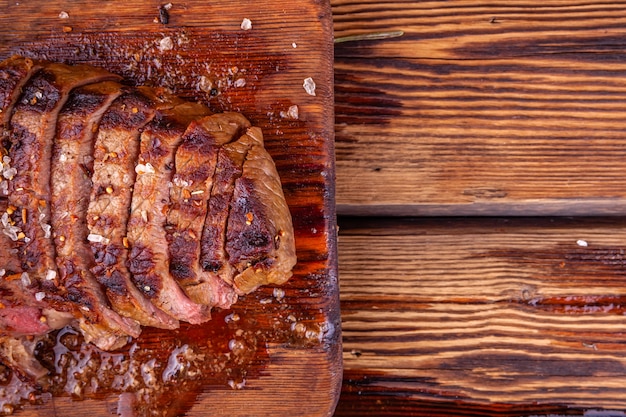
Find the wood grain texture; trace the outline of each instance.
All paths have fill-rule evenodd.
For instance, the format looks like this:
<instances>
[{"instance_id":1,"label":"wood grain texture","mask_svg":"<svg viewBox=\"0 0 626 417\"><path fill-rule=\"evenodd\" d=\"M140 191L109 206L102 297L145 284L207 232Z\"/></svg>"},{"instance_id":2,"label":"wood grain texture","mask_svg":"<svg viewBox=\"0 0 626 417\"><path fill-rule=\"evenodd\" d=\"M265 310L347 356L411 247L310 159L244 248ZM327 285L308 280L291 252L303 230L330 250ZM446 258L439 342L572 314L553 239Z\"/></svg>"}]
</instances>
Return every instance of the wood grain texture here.
<instances>
[{"instance_id":1,"label":"wood grain texture","mask_svg":"<svg viewBox=\"0 0 626 417\"><path fill-rule=\"evenodd\" d=\"M70 63L88 63L121 74L132 83L167 87L182 97L203 102L214 111L240 111L264 131L266 148L275 160L294 221L298 262L292 279L283 288L285 294L277 297L270 287L242 299L233 309L240 321L227 320L226 312L216 313L214 320L203 329L184 327L181 331L164 332L148 329L132 348L115 355L129 367L138 352L158 359L157 368L163 370L168 365L167 354L161 355L164 346L181 348L192 342L206 360L194 378L171 388L152 403L164 415L285 415L327 416L333 413L341 380L340 327L336 256L336 226L334 210L333 76L332 22L329 2L315 0L286 4L267 1L173 1L165 24L160 11L165 1L106 2L82 0L78 1L0 1L0 60L14 53ZM17 415L106 415L128 412L128 394L103 391L77 402L65 397L51 399L38 406L28 406ZM251 335L245 361L236 353L227 354L232 342ZM312 76L317 86L314 97L303 90L303 80ZM252 30L241 29L242 19L251 19ZM297 105L297 117L288 110ZM218 362L225 357L230 365Z\"/></svg>"},{"instance_id":2,"label":"wood grain texture","mask_svg":"<svg viewBox=\"0 0 626 417\"><path fill-rule=\"evenodd\" d=\"M624 52L626 44L626 10L620 2L583 1L501 1L497 2L463 1L332 1L336 37L384 31L404 30L403 37L383 40L339 43L335 48L337 190L337 207L339 214L406 215L463 215L626 214L626 187L622 178L626 165L625 152L626 68Z\"/></svg>"},{"instance_id":3,"label":"wood grain texture","mask_svg":"<svg viewBox=\"0 0 626 417\"><path fill-rule=\"evenodd\" d=\"M344 359L344 386L336 416L447 415L538 415L580 413L587 409L626 411L626 368L624 332L626 325L626 289L624 285L626 250L626 220L619 218L554 219L538 218L447 219L443 218L405 220L352 218L340 221L339 250Z\"/></svg>"}]
</instances>

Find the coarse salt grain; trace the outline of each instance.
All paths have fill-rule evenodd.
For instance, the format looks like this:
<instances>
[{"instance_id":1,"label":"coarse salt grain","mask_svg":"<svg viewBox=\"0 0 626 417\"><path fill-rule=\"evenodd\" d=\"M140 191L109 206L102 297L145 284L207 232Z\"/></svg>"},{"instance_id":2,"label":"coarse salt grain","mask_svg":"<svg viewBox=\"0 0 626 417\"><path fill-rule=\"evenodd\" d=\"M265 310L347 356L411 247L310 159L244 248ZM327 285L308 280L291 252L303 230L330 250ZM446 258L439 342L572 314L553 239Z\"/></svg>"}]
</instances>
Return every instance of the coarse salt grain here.
<instances>
[{"instance_id":1,"label":"coarse salt grain","mask_svg":"<svg viewBox=\"0 0 626 417\"><path fill-rule=\"evenodd\" d=\"M12 180L17 173L17 169L15 168L8 168L3 170L2 174L5 179Z\"/></svg>"},{"instance_id":2,"label":"coarse salt grain","mask_svg":"<svg viewBox=\"0 0 626 417\"><path fill-rule=\"evenodd\" d=\"M38 292L34 294L37 301L42 301L45 297L45 293L43 292Z\"/></svg>"},{"instance_id":3,"label":"coarse salt grain","mask_svg":"<svg viewBox=\"0 0 626 417\"><path fill-rule=\"evenodd\" d=\"M246 80L243 78L239 78L234 82L234 86L238 88L244 87L246 84Z\"/></svg>"},{"instance_id":4,"label":"coarse salt grain","mask_svg":"<svg viewBox=\"0 0 626 417\"><path fill-rule=\"evenodd\" d=\"M145 164L138 164L135 168L135 172L138 174L144 174L148 173L153 174L155 173L155 169L149 162Z\"/></svg>"},{"instance_id":5,"label":"coarse salt grain","mask_svg":"<svg viewBox=\"0 0 626 417\"><path fill-rule=\"evenodd\" d=\"M69 14L65 11L61 11L58 16L61 19L67 19L69 18Z\"/></svg>"},{"instance_id":6,"label":"coarse salt grain","mask_svg":"<svg viewBox=\"0 0 626 417\"><path fill-rule=\"evenodd\" d=\"M293 41L292 46L294 49L298 47L297 46L296 42L294 42Z\"/></svg>"},{"instance_id":7,"label":"coarse salt grain","mask_svg":"<svg viewBox=\"0 0 626 417\"><path fill-rule=\"evenodd\" d=\"M44 232L44 238L48 239L49 238L51 237L51 226L48 224L45 223L41 224L42 229Z\"/></svg>"},{"instance_id":8,"label":"coarse salt grain","mask_svg":"<svg viewBox=\"0 0 626 417\"><path fill-rule=\"evenodd\" d=\"M46 275L45 279L50 281L55 279L57 275L56 271L49 269L46 274Z\"/></svg>"},{"instance_id":9,"label":"coarse salt grain","mask_svg":"<svg viewBox=\"0 0 626 417\"><path fill-rule=\"evenodd\" d=\"M178 176L175 176L173 179L173 184L179 187L188 187L192 184L191 183L182 179Z\"/></svg>"},{"instance_id":10,"label":"coarse salt grain","mask_svg":"<svg viewBox=\"0 0 626 417\"><path fill-rule=\"evenodd\" d=\"M90 234L87 236L87 240L94 243L108 243L109 241L109 239L108 239L103 236L96 234Z\"/></svg>"},{"instance_id":11,"label":"coarse salt grain","mask_svg":"<svg viewBox=\"0 0 626 417\"><path fill-rule=\"evenodd\" d=\"M20 278L22 285L27 286L31 285L31 281L29 276L28 273L24 272L23 272L20 277Z\"/></svg>"},{"instance_id":12,"label":"coarse salt grain","mask_svg":"<svg viewBox=\"0 0 626 417\"><path fill-rule=\"evenodd\" d=\"M315 89L316 91L316 85L314 81L311 77L309 77L304 80L303 86L308 95L315 96L316 96Z\"/></svg>"},{"instance_id":13,"label":"coarse salt grain","mask_svg":"<svg viewBox=\"0 0 626 417\"><path fill-rule=\"evenodd\" d=\"M174 46L174 44L171 38L172 37L163 37L159 42L159 44L158 49L163 52L164 51L172 50Z\"/></svg>"},{"instance_id":14,"label":"coarse salt grain","mask_svg":"<svg viewBox=\"0 0 626 417\"><path fill-rule=\"evenodd\" d=\"M252 29L252 23L250 19L246 18L245 18L242 20L241 27L242 30L248 30Z\"/></svg>"},{"instance_id":15,"label":"coarse salt grain","mask_svg":"<svg viewBox=\"0 0 626 417\"><path fill-rule=\"evenodd\" d=\"M4 269L0 269L0 277L4 276L6 274L6 270Z\"/></svg>"},{"instance_id":16,"label":"coarse salt grain","mask_svg":"<svg viewBox=\"0 0 626 417\"><path fill-rule=\"evenodd\" d=\"M283 289L279 288L274 288L273 293L274 298L278 300L282 300L283 299L285 295L285 291Z\"/></svg>"},{"instance_id":17,"label":"coarse salt grain","mask_svg":"<svg viewBox=\"0 0 626 417\"><path fill-rule=\"evenodd\" d=\"M586 247L588 246L588 242L584 240L580 239L576 241L577 245L582 247Z\"/></svg>"},{"instance_id":18,"label":"coarse salt grain","mask_svg":"<svg viewBox=\"0 0 626 417\"><path fill-rule=\"evenodd\" d=\"M281 118L291 119L294 120L298 120L299 118L299 109L297 105L294 105L290 106L287 112L281 111L280 114Z\"/></svg>"},{"instance_id":19,"label":"coarse salt grain","mask_svg":"<svg viewBox=\"0 0 626 417\"><path fill-rule=\"evenodd\" d=\"M18 232L20 232L20 228L16 226L10 224L8 218L8 213L5 212L2 216L1 221L3 227L2 230L3 234L7 236L13 241L17 241L18 239Z\"/></svg>"}]
</instances>

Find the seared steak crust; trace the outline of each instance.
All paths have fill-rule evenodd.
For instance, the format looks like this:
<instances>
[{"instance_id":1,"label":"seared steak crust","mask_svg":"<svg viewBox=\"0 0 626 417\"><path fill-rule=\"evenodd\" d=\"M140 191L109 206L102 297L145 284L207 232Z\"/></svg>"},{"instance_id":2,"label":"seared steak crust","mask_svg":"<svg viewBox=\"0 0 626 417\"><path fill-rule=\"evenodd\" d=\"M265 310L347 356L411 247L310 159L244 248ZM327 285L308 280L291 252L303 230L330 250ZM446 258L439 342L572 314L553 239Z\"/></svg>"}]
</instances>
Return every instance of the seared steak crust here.
<instances>
[{"instance_id":1,"label":"seared steak crust","mask_svg":"<svg viewBox=\"0 0 626 417\"><path fill-rule=\"evenodd\" d=\"M9 203L14 209L12 219L20 228L18 255L23 270L30 275L34 286L38 285L56 303L56 307L63 310L71 309L55 296L61 293L58 283L53 242L51 238L50 213L50 169L52 146L55 135L57 116L72 89L79 86L108 79L114 80L120 78L105 71L91 67L70 67L65 65L48 63L24 86L22 95L16 106L10 121L9 154L12 166L17 170L9 185Z\"/></svg>"},{"instance_id":2,"label":"seared steak crust","mask_svg":"<svg viewBox=\"0 0 626 417\"><path fill-rule=\"evenodd\" d=\"M248 152L244 163L242 176L236 180L227 227L227 237L226 248L231 266L238 272L234 279L234 287L239 294L248 293L260 286L269 284L278 285L288 280L296 263L295 244L290 212L285 200L280 181L274 162L263 146L263 138L261 130L256 126L248 130L247 135L256 142Z\"/></svg>"},{"instance_id":3,"label":"seared steak crust","mask_svg":"<svg viewBox=\"0 0 626 417\"><path fill-rule=\"evenodd\" d=\"M137 175L134 186L130 218L128 222L127 238L131 250L129 258L129 267L133 281L139 290L158 307L175 318L195 324L201 323L210 319L210 307L192 302L169 273L169 265L168 248L164 225L170 200L169 188L172 178L175 152L187 127L192 121L209 113L208 109L202 105L178 101L170 96L164 96L164 100L172 101L172 108L158 113L154 120L144 130L141 136L140 153L135 170Z\"/></svg>"},{"instance_id":4,"label":"seared steak crust","mask_svg":"<svg viewBox=\"0 0 626 417\"><path fill-rule=\"evenodd\" d=\"M246 134L235 141L223 145L219 150L213 186L208 204L208 211L201 240L201 257L200 262L205 272L214 278L221 279L232 285L235 272L229 262L226 250L226 237L227 223L236 180L241 177L246 156L251 147L255 142L253 138Z\"/></svg>"},{"instance_id":5,"label":"seared steak crust","mask_svg":"<svg viewBox=\"0 0 626 417\"><path fill-rule=\"evenodd\" d=\"M41 64L30 59L18 56L14 56L0 63L0 121L2 129L2 139L3 145L6 145L5 141L9 132L7 129L13 109L22 91L22 88L34 73L41 68Z\"/></svg>"},{"instance_id":6,"label":"seared steak crust","mask_svg":"<svg viewBox=\"0 0 626 417\"><path fill-rule=\"evenodd\" d=\"M179 322L154 306L132 283L126 262L128 258L128 245L126 234L132 195L132 189L135 179L135 167L139 149L139 139L141 131L152 119L156 114L155 103L134 88L114 101L101 120L94 148L94 163L91 194L87 215L87 220L89 231L88 239L95 258L95 264L92 271L99 283L106 289L106 293L115 310L122 315L133 319L144 325L163 328L176 328Z\"/></svg>"},{"instance_id":7,"label":"seared steak crust","mask_svg":"<svg viewBox=\"0 0 626 417\"><path fill-rule=\"evenodd\" d=\"M68 324L78 328L88 340L105 350L118 348L140 334L140 325L177 329L180 320L196 324L209 320L212 308L227 308L241 296L262 285L284 283L296 262L291 219L274 163L264 148L262 134L239 113L210 114L206 107L181 100L161 89L121 86L119 77L99 69L83 66L69 66L15 57L0 63L0 121L1 125L0 172L0 359L34 377L46 371L29 362L33 344L25 343Z\"/></svg>"},{"instance_id":8,"label":"seared steak crust","mask_svg":"<svg viewBox=\"0 0 626 417\"><path fill-rule=\"evenodd\" d=\"M77 306L82 314L79 321L79 325L86 339L103 349L108 350L125 344L129 335L136 338L140 333L140 327L136 321L122 317L112 310L103 290L90 271L94 264L94 259L87 241L88 231L86 220L93 167L94 134L102 116L111 104L122 92L122 86L115 82L103 82L83 87L72 92L68 101L59 116L57 124L57 133L52 156L52 179L64 178L63 182L52 180L51 212L52 216L51 223L55 238L56 258L60 282L64 287L68 299Z\"/></svg>"},{"instance_id":9,"label":"seared steak crust","mask_svg":"<svg viewBox=\"0 0 626 417\"><path fill-rule=\"evenodd\" d=\"M170 192L171 208L167 216L166 228L170 258L170 272L194 302L211 306L228 307L236 300L236 296L230 287L223 285L223 281L205 273L200 264L200 240L207 212L219 147L239 136L251 123L241 115L236 113L213 114L190 124L175 155L175 171Z\"/></svg>"}]
</instances>

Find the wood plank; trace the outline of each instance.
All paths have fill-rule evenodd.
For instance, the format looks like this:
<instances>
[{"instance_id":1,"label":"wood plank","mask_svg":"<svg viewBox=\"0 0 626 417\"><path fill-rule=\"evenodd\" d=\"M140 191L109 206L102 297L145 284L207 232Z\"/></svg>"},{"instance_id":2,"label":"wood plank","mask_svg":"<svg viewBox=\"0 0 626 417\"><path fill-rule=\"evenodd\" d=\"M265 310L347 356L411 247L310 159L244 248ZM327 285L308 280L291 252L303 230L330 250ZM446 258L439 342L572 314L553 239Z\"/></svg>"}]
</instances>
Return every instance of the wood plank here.
<instances>
[{"instance_id":1,"label":"wood plank","mask_svg":"<svg viewBox=\"0 0 626 417\"><path fill-rule=\"evenodd\" d=\"M516 218L473 219L445 218L391 220L390 219L340 219L339 251L344 360L344 387L336 416L365 415L488 415L499 410L512 413L526 408L528 414L561 412L565 407L581 410L590 408L626 411L626 367L624 330L626 326L626 287L624 283L626 260L626 220L621 218L552 219Z\"/></svg>"},{"instance_id":2,"label":"wood plank","mask_svg":"<svg viewBox=\"0 0 626 417\"><path fill-rule=\"evenodd\" d=\"M626 165L625 153L626 69L624 50L626 46L626 11L620 2L509 1L505 2L445 1L405 2L389 0L383 2L332 0L336 37L388 31L404 30L404 36L382 40L338 43L335 48L337 205L339 214L454 215L517 215L626 214L626 186L622 178Z\"/></svg>"},{"instance_id":3,"label":"wood plank","mask_svg":"<svg viewBox=\"0 0 626 417\"><path fill-rule=\"evenodd\" d=\"M75 375L87 375L87 384L76 383L62 371L55 390L60 397L42 397L43 405L29 405L16 414L25 416L128 415L129 407L148 415L218 415L331 416L341 383L340 325L336 257L336 227L334 214L332 20L328 1L307 0L290 5L270 1L184 0L172 2L169 10L163 12L164 1L101 2L92 0L42 1L0 1L0 60L17 52L30 57L101 66L126 77L130 83L164 86L181 96L207 104L214 111L240 111L264 131L265 147L275 160L294 221L298 262L292 279L280 290L265 288L240 300L231 311L218 311L207 325L186 327L170 332L145 329L141 337L126 349L110 354L94 353L89 346L69 351L60 345L54 353L84 365ZM315 95L307 94L302 81L311 76L316 84ZM116 362L111 376L97 366L106 367L108 359ZM0 402L5 400L10 387L0 386ZM241 28L244 17L252 21L252 30ZM297 105L297 116L288 110Z\"/></svg>"}]
</instances>

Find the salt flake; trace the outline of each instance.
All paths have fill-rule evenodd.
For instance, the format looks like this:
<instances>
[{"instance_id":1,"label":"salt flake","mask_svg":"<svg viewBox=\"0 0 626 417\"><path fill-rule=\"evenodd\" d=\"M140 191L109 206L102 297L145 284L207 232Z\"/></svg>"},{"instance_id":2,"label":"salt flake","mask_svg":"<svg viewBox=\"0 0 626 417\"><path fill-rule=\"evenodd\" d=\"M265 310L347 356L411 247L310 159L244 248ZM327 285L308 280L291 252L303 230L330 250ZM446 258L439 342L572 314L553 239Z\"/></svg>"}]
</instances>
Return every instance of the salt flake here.
<instances>
[{"instance_id":1,"label":"salt flake","mask_svg":"<svg viewBox=\"0 0 626 417\"><path fill-rule=\"evenodd\" d=\"M174 46L174 44L170 36L162 38L159 42L159 44L158 49L162 52L170 50L172 50Z\"/></svg>"},{"instance_id":2,"label":"salt flake","mask_svg":"<svg viewBox=\"0 0 626 417\"><path fill-rule=\"evenodd\" d=\"M23 286L27 287L31 285L31 281L29 276L28 273L24 272L23 272L20 277L21 282Z\"/></svg>"},{"instance_id":3,"label":"salt flake","mask_svg":"<svg viewBox=\"0 0 626 417\"><path fill-rule=\"evenodd\" d=\"M155 174L155 169L149 162L145 164L138 164L135 168L135 172L138 174L144 174L146 173Z\"/></svg>"},{"instance_id":4,"label":"salt flake","mask_svg":"<svg viewBox=\"0 0 626 417\"><path fill-rule=\"evenodd\" d=\"M288 111L281 111L280 114L281 118L296 120L300 119L299 118L299 109L297 105L293 105L289 107Z\"/></svg>"},{"instance_id":5,"label":"salt flake","mask_svg":"<svg viewBox=\"0 0 626 417\"><path fill-rule=\"evenodd\" d=\"M246 31L252 29L252 23L250 19L246 18L244 18L241 24L241 29Z\"/></svg>"},{"instance_id":6,"label":"salt flake","mask_svg":"<svg viewBox=\"0 0 626 417\"><path fill-rule=\"evenodd\" d=\"M90 234L87 236L87 240L91 242L98 243L103 243L107 244L109 241L109 239L105 238L105 237L98 234Z\"/></svg>"},{"instance_id":7,"label":"salt flake","mask_svg":"<svg viewBox=\"0 0 626 417\"><path fill-rule=\"evenodd\" d=\"M315 96L316 96L315 89L316 91L316 85L314 81L311 77L309 77L304 80L303 86L308 95Z\"/></svg>"}]
</instances>

